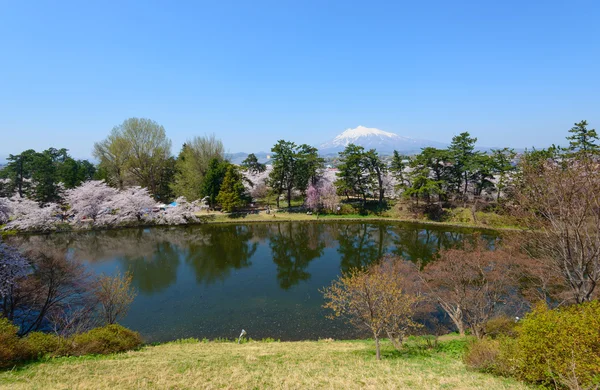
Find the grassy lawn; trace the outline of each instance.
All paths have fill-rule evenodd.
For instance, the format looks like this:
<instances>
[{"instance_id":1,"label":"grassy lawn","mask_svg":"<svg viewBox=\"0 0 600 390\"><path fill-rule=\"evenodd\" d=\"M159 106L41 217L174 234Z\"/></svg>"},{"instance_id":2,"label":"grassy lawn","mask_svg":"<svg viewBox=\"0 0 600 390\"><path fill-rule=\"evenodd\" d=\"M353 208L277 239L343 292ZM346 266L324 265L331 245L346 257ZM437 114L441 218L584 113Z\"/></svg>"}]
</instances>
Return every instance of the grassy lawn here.
<instances>
[{"instance_id":1,"label":"grassy lawn","mask_svg":"<svg viewBox=\"0 0 600 390\"><path fill-rule=\"evenodd\" d=\"M0 389L138 389L143 388L168 389L310 389L314 388L347 389L526 389L525 385L512 380L467 370L454 350L441 348L435 352L409 349L398 353L387 343L383 343L383 361L375 360L373 342L365 341L250 342L239 345L235 343L201 342L187 340L155 346L147 346L138 351L100 357L57 358L7 371L0 371Z\"/></svg>"}]
</instances>

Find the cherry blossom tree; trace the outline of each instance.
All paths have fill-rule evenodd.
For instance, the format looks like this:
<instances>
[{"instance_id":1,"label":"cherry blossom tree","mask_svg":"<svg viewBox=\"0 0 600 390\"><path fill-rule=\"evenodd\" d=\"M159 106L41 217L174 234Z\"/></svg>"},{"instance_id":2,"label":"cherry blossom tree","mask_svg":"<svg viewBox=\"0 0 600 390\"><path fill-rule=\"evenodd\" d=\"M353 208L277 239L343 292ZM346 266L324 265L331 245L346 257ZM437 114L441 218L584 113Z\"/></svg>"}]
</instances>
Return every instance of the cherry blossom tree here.
<instances>
[{"instance_id":1,"label":"cherry blossom tree","mask_svg":"<svg viewBox=\"0 0 600 390\"><path fill-rule=\"evenodd\" d=\"M70 206L70 210L74 215L76 222L89 218L95 221L101 212L105 211L110 203L119 194L118 190L109 186L103 181L87 181L80 186L70 190L66 191L65 197L66 201Z\"/></svg>"},{"instance_id":2,"label":"cherry blossom tree","mask_svg":"<svg viewBox=\"0 0 600 390\"><path fill-rule=\"evenodd\" d=\"M306 192L306 206L310 209L317 212L321 205L321 197L318 188L312 184L310 184Z\"/></svg>"},{"instance_id":3,"label":"cherry blossom tree","mask_svg":"<svg viewBox=\"0 0 600 390\"><path fill-rule=\"evenodd\" d=\"M337 195L335 186L329 181L325 179L321 179L316 185L310 184L306 193L306 205L310 210L316 211L322 208L333 212L339 202L339 198Z\"/></svg>"},{"instance_id":4,"label":"cherry blossom tree","mask_svg":"<svg viewBox=\"0 0 600 390\"><path fill-rule=\"evenodd\" d=\"M19 278L25 277L30 270L30 265L27 259L15 249L1 242L0 243L0 300L3 301L3 298L7 296L16 284Z\"/></svg>"},{"instance_id":5,"label":"cherry blossom tree","mask_svg":"<svg viewBox=\"0 0 600 390\"><path fill-rule=\"evenodd\" d=\"M49 203L41 208L37 202L24 198L15 197L10 199L11 219L5 226L5 230L13 230L37 232L45 232L55 230L61 218L61 212L60 208L57 204Z\"/></svg>"},{"instance_id":6,"label":"cherry blossom tree","mask_svg":"<svg viewBox=\"0 0 600 390\"><path fill-rule=\"evenodd\" d=\"M166 210L160 212L155 218L154 222L159 225L175 225L186 224L192 222L198 222L199 220L195 213L200 210L200 205L196 202L189 203L183 196L176 199L177 206L173 207L167 207Z\"/></svg>"},{"instance_id":7,"label":"cherry blossom tree","mask_svg":"<svg viewBox=\"0 0 600 390\"><path fill-rule=\"evenodd\" d=\"M0 198L0 225L4 224L8 222L10 217L11 209L10 201L6 198Z\"/></svg>"},{"instance_id":8,"label":"cherry blossom tree","mask_svg":"<svg viewBox=\"0 0 600 390\"><path fill-rule=\"evenodd\" d=\"M114 210L110 213L103 213L98 216L97 225L118 225L136 223L140 223L144 219L144 215L150 216L151 210L156 204L146 188L136 187L131 187L120 191L114 196L104 202L102 206L104 210ZM146 218L151 220L151 217Z\"/></svg>"}]
</instances>

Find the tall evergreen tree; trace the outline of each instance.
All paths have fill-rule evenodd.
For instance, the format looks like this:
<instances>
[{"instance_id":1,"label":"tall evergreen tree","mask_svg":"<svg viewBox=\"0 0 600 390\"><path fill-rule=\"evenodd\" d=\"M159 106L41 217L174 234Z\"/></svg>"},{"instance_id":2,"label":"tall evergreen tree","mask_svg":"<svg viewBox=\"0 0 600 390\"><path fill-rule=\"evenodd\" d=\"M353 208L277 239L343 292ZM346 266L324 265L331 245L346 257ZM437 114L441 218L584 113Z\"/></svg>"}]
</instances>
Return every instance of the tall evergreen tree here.
<instances>
[{"instance_id":1,"label":"tall evergreen tree","mask_svg":"<svg viewBox=\"0 0 600 390\"><path fill-rule=\"evenodd\" d=\"M247 203L247 198L245 195L245 188L243 184L243 179L237 168L233 165L230 164L227 168L225 176L221 185L219 193L216 200L221 206L223 210L229 212L234 211L238 208L245 206Z\"/></svg>"}]
</instances>

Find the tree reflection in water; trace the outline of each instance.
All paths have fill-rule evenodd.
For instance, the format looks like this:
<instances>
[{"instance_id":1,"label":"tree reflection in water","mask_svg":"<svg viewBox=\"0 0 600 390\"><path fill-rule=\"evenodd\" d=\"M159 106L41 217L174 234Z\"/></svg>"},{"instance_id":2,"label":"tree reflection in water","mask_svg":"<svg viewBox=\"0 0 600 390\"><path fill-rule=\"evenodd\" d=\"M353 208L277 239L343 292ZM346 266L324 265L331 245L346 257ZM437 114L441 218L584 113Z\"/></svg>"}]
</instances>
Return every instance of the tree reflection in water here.
<instances>
[{"instance_id":1,"label":"tree reflection in water","mask_svg":"<svg viewBox=\"0 0 600 390\"><path fill-rule=\"evenodd\" d=\"M272 233L270 240L270 246L272 253L273 261L277 267L277 278L282 289L287 290L301 281L309 280L311 276L306 270L310 262L318 257L322 256L325 244L321 239L321 233L324 228L323 224L302 224L278 223Z\"/></svg>"}]
</instances>

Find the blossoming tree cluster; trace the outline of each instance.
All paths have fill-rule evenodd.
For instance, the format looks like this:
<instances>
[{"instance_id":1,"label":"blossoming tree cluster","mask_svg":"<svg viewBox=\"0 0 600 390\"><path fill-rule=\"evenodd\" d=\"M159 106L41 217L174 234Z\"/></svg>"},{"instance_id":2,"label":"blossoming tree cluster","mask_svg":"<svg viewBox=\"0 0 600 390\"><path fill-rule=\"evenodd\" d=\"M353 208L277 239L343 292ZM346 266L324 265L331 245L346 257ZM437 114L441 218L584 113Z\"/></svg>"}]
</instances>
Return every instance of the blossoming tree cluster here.
<instances>
[{"instance_id":1,"label":"blossoming tree cluster","mask_svg":"<svg viewBox=\"0 0 600 390\"><path fill-rule=\"evenodd\" d=\"M43 206L34 201L16 196L9 198L0 198L0 224L5 224L5 229L10 230L45 232L55 230L60 226L68 225L75 228L88 227L105 227L141 224L180 224L198 221L195 212L200 210L200 205L196 202L189 203L185 198L181 197L176 200L177 206L173 207L159 208L147 189L139 187L131 187L120 190L110 187L103 181L87 181L78 187L65 191L64 204L49 203Z\"/></svg>"}]
</instances>

